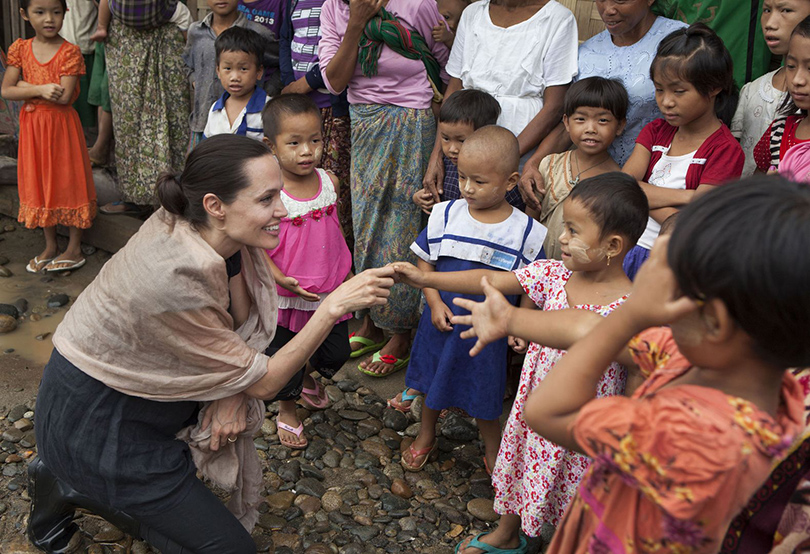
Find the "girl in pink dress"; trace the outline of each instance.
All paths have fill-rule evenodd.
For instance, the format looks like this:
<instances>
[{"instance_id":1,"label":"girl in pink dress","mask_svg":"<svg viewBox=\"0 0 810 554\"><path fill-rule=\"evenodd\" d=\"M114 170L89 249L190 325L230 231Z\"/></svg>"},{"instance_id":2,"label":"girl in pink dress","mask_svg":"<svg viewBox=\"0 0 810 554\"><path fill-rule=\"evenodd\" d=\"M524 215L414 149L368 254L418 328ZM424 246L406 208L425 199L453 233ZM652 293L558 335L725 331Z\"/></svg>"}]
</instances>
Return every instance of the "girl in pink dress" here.
<instances>
[{"instance_id":1,"label":"girl in pink dress","mask_svg":"<svg viewBox=\"0 0 810 554\"><path fill-rule=\"evenodd\" d=\"M294 338L309 320L324 298L351 275L351 256L342 233L337 214L338 178L318 167L323 149L321 116L318 108L308 96L300 94L285 94L270 100L263 113L264 139L278 159L283 179L282 201L288 213L279 226L279 246L267 252L278 288L279 300L278 327L271 347L280 348ZM314 371L331 378L351 355L347 321L352 315L347 315L337 321L333 329L297 377L297 396L309 409L323 409L329 404L322 387L310 374ZM308 445L303 433L303 425L296 415L295 399L279 401L278 427L281 444L294 449L303 449Z\"/></svg>"}]
</instances>

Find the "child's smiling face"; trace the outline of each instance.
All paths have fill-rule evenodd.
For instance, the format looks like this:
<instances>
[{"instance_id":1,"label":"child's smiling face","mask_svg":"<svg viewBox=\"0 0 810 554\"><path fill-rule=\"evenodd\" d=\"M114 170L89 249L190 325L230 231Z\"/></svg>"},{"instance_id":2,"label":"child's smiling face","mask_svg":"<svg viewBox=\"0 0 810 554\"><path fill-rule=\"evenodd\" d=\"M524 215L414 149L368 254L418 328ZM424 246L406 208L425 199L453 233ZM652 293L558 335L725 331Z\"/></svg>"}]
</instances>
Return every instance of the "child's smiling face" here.
<instances>
[{"instance_id":1,"label":"child's smiling face","mask_svg":"<svg viewBox=\"0 0 810 554\"><path fill-rule=\"evenodd\" d=\"M606 151L615 139L623 131L626 121L618 120L609 110L599 107L591 107L581 106L576 108L570 116L564 116L563 121L572 141L578 149L591 155Z\"/></svg>"}]
</instances>

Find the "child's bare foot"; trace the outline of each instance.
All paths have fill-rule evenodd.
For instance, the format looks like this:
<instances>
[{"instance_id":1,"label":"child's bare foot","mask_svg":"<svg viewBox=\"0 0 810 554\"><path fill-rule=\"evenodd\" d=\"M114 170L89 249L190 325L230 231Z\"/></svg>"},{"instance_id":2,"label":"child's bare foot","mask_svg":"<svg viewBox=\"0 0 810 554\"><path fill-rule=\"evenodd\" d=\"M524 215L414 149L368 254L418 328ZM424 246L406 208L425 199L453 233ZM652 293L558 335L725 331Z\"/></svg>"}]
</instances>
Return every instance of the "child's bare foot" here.
<instances>
[{"instance_id":1,"label":"child's bare foot","mask_svg":"<svg viewBox=\"0 0 810 554\"><path fill-rule=\"evenodd\" d=\"M97 167L102 167L107 165L109 156L107 152L102 152L102 148L97 148L95 144L93 147L88 150L88 153L92 166Z\"/></svg>"},{"instance_id":2,"label":"child's bare foot","mask_svg":"<svg viewBox=\"0 0 810 554\"><path fill-rule=\"evenodd\" d=\"M279 439L282 445L292 449L305 449L308 443L306 438L303 434L303 424L298 418L295 409L295 401L280 401L280 407L276 422L277 423Z\"/></svg>"},{"instance_id":3,"label":"child's bare foot","mask_svg":"<svg viewBox=\"0 0 810 554\"><path fill-rule=\"evenodd\" d=\"M108 34L108 30L101 27L97 27L96 31L90 37L92 41L99 42L105 42L107 38Z\"/></svg>"}]
</instances>

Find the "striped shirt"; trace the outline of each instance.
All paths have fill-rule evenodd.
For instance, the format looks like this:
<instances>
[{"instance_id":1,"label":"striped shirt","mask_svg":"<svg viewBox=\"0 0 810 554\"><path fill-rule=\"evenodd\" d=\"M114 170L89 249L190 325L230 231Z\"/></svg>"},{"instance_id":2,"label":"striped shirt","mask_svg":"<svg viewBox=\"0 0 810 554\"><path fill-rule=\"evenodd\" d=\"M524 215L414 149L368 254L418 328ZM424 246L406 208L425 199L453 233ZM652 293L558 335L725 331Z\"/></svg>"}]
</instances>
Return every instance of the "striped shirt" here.
<instances>
[{"instance_id":1,"label":"striped shirt","mask_svg":"<svg viewBox=\"0 0 810 554\"><path fill-rule=\"evenodd\" d=\"M121 24L138 29L147 29L159 27L164 24L169 23L176 10L177 0L110 0L110 9L113 17Z\"/></svg>"}]
</instances>

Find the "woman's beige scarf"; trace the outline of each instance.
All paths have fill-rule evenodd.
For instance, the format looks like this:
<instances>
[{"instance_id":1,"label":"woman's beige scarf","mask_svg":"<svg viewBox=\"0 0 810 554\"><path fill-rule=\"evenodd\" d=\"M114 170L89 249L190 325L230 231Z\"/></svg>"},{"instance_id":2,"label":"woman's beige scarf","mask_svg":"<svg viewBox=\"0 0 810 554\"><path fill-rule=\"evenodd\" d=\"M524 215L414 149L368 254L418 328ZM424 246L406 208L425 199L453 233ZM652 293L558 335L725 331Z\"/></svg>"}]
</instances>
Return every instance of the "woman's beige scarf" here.
<instances>
[{"instance_id":1,"label":"woman's beige scarf","mask_svg":"<svg viewBox=\"0 0 810 554\"><path fill-rule=\"evenodd\" d=\"M78 297L54 335L53 344L61 354L85 373L124 394L159 401L210 401L228 397L243 391L266 374L268 358L263 352L272 340L277 322L277 300L275 284L261 249L244 247L242 251L242 272L252 303L247 321L235 330L229 312L229 288L225 262L188 223L161 209L149 218L123 249L110 259L90 286ZM251 435L247 432L234 443L228 443L217 454L208 450L204 434L211 430L201 430L199 424L180 433L193 449L193 457L199 469L214 470L208 477L219 485L236 490L234 496L241 505L232 510L249 530L255 523L261 472ZM264 405L257 401L251 406L254 426L263 420ZM246 483L251 490L240 490Z\"/></svg>"}]
</instances>

